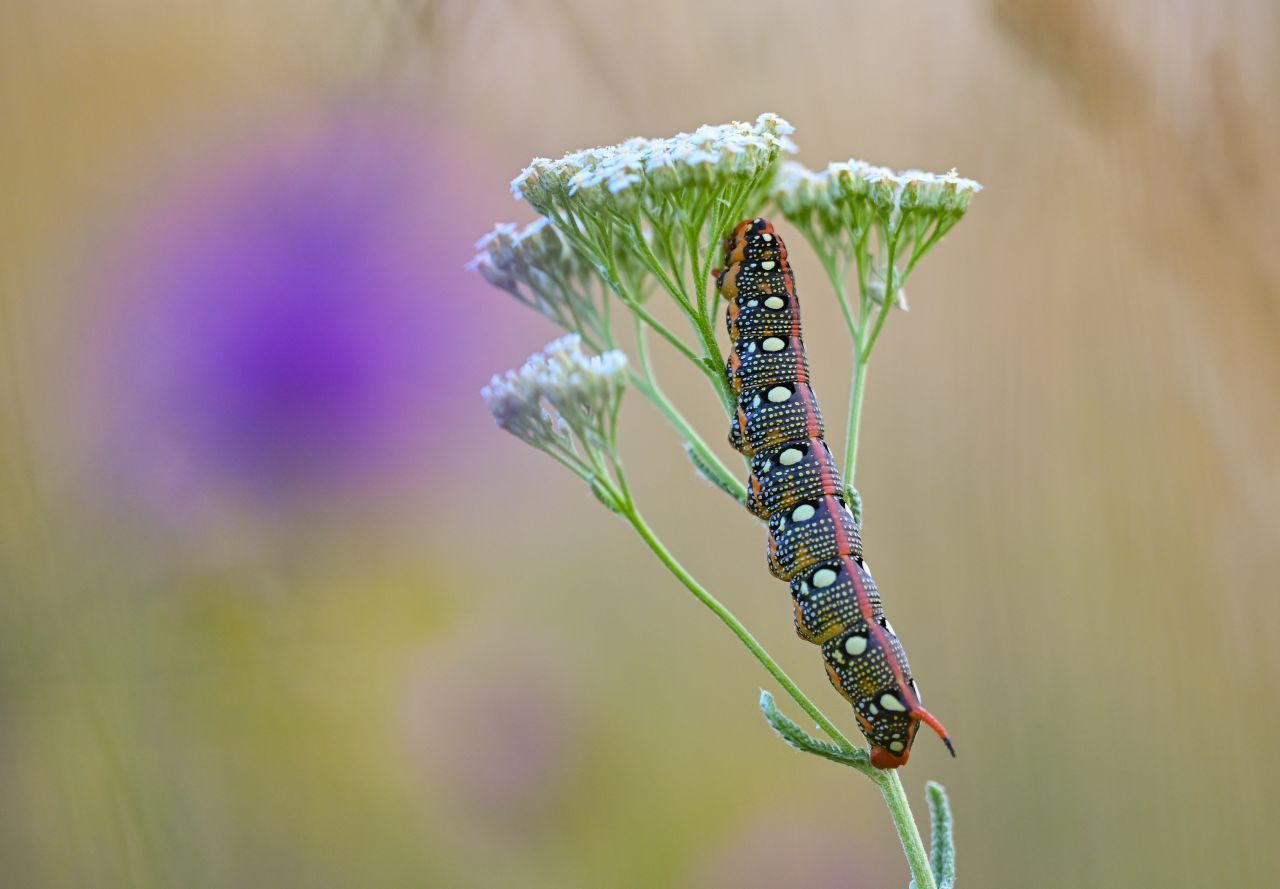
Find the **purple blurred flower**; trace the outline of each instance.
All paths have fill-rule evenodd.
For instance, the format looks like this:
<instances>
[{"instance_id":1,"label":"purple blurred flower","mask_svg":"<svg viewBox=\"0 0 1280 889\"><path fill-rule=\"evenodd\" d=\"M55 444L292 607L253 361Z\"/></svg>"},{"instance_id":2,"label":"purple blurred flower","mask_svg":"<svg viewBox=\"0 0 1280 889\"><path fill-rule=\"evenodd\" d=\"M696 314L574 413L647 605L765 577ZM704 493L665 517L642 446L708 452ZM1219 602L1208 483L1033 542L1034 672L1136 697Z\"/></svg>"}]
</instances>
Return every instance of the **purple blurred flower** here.
<instances>
[{"instance_id":1,"label":"purple blurred flower","mask_svg":"<svg viewBox=\"0 0 1280 889\"><path fill-rule=\"evenodd\" d=\"M142 216L140 230L124 253L119 302L106 333L110 348L110 403L118 478L172 503L214 494L287 504L302 498L384 489L404 479L432 440L444 438L442 399L471 398L473 386L456 386L458 378L473 380L464 331L475 303L466 292L474 287L450 241L470 238L452 235L454 209L465 204L464 186L450 152L409 124L388 115L364 112L297 122L209 166L198 181L182 182Z\"/></svg>"}]
</instances>

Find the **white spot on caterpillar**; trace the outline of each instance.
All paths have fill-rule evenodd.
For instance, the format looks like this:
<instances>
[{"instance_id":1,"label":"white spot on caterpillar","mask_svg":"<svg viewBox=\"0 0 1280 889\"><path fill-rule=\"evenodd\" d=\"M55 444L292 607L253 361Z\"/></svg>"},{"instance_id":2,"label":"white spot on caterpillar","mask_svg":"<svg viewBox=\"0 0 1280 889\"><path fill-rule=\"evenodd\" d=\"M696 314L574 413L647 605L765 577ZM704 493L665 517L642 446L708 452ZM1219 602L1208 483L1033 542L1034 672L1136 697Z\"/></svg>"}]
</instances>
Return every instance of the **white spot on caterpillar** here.
<instances>
[{"instance_id":1,"label":"white spot on caterpillar","mask_svg":"<svg viewBox=\"0 0 1280 889\"><path fill-rule=\"evenodd\" d=\"M873 716L877 715L879 712L879 708L873 703L868 706L869 713Z\"/></svg>"},{"instance_id":2,"label":"white spot on caterpillar","mask_svg":"<svg viewBox=\"0 0 1280 889\"><path fill-rule=\"evenodd\" d=\"M894 694L886 693L880 697L879 703L887 710L899 712L905 712L906 708L898 698Z\"/></svg>"},{"instance_id":3,"label":"white spot on caterpillar","mask_svg":"<svg viewBox=\"0 0 1280 889\"><path fill-rule=\"evenodd\" d=\"M788 448L779 455L779 462L783 465L787 466L792 465L800 461L804 455L799 449L793 448Z\"/></svg>"},{"instance_id":4,"label":"white spot on caterpillar","mask_svg":"<svg viewBox=\"0 0 1280 889\"><path fill-rule=\"evenodd\" d=\"M758 300L752 299L745 304L749 307L755 307L759 305Z\"/></svg>"},{"instance_id":5,"label":"white spot on caterpillar","mask_svg":"<svg viewBox=\"0 0 1280 889\"><path fill-rule=\"evenodd\" d=\"M773 403L781 403L786 401L790 398L792 394L791 390L784 386L776 386L767 393L768 400Z\"/></svg>"},{"instance_id":6,"label":"white spot on caterpillar","mask_svg":"<svg viewBox=\"0 0 1280 889\"><path fill-rule=\"evenodd\" d=\"M756 395L752 403L752 407L759 407L761 403L761 399L759 395Z\"/></svg>"},{"instance_id":7,"label":"white spot on caterpillar","mask_svg":"<svg viewBox=\"0 0 1280 889\"><path fill-rule=\"evenodd\" d=\"M833 584L836 579L836 572L828 568L823 568L815 572L812 578L814 586L818 588L824 588Z\"/></svg>"},{"instance_id":8,"label":"white spot on caterpillar","mask_svg":"<svg viewBox=\"0 0 1280 889\"><path fill-rule=\"evenodd\" d=\"M748 344L747 349L748 353L754 353L756 350L756 342L752 342Z\"/></svg>"},{"instance_id":9,"label":"white spot on caterpillar","mask_svg":"<svg viewBox=\"0 0 1280 889\"><path fill-rule=\"evenodd\" d=\"M769 296L764 302L764 304L767 308L775 310L783 308L785 302L781 297L775 296Z\"/></svg>"},{"instance_id":10,"label":"white spot on caterpillar","mask_svg":"<svg viewBox=\"0 0 1280 889\"><path fill-rule=\"evenodd\" d=\"M760 236L766 242L771 242L773 239L773 235L769 233L765 233Z\"/></svg>"},{"instance_id":11,"label":"white spot on caterpillar","mask_svg":"<svg viewBox=\"0 0 1280 889\"><path fill-rule=\"evenodd\" d=\"M849 637L845 643L845 649L850 655L855 656L863 654L866 650L868 642L865 636L855 635Z\"/></svg>"},{"instance_id":12,"label":"white spot on caterpillar","mask_svg":"<svg viewBox=\"0 0 1280 889\"><path fill-rule=\"evenodd\" d=\"M776 352L782 350L786 344L782 339L775 337L769 337L764 340L761 347L767 352Z\"/></svg>"},{"instance_id":13,"label":"white spot on caterpillar","mask_svg":"<svg viewBox=\"0 0 1280 889\"><path fill-rule=\"evenodd\" d=\"M892 741L889 745L890 750L895 753L900 753L904 750L905 746L902 741Z\"/></svg>"},{"instance_id":14,"label":"white spot on caterpillar","mask_svg":"<svg viewBox=\"0 0 1280 889\"><path fill-rule=\"evenodd\" d=\"M765 473L769 472L772 467L772 462L767 460L760 468L760 473Z\"/></svg>"},{"instance_id":15,"label":"white spot on caterpillar","mask_svg":"<svg viewBox=\"0 0 1280 889\"><path fill-rule=\"evenodd\" d=\"M763 270L768 271L772 270L776 264L773 260L769 260L761 263L760 265Z\"/></svg>"},{"instance_id":16,"label":"white spot on caterpillar","mask_svg":"<svg viewBox=\"0 0 1280 889\"><path fill-rule=\"evenodd\" d=\"M800 593L806 595L809 593L809 587L807 581L801 581L799 588Z\"/></svg>"},{"instance_id":17,"label":"white spot on caterpillar","mask_svg":"<svg viewBox=\"0 0 1280 889\"><path fill-rule=\"evenodd\" d=\"M809 504L801 504L795 508L791 516L793 522L802 522L807 521L812 518L815 513L815 508Z\"/></svg>"}]
</instances>

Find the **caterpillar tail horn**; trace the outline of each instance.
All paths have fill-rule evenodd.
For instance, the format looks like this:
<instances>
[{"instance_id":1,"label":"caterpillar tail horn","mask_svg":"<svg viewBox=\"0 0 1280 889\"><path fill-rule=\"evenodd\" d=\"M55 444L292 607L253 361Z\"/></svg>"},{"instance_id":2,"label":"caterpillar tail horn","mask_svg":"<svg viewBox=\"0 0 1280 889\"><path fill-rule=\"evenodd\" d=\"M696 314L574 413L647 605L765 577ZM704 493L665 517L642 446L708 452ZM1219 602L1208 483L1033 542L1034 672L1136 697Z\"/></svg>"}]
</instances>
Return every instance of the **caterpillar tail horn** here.
<instances>
[{"instance_id":1,"label":"caterpillar tail horn","mask_svg":"<svg viewBox=\"0 0 1280 889\"><path fill-rule=\"evenodd\" d=\"M941 739L953 758L956 754L954 745L948 733L943 725L930 712L919 706L913 709L911 714L913 718L917 719L932 728Z\"/></svg>"}]
</instances>

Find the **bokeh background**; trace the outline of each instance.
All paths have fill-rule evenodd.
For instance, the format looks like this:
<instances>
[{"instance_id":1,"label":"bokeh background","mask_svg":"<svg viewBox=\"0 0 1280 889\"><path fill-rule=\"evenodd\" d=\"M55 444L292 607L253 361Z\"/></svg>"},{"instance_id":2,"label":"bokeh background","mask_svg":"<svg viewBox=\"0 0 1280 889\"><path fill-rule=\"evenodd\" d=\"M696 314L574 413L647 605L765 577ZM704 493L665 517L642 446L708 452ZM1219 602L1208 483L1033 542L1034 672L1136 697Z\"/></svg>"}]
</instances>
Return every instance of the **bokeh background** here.
<instances>
[{"instance_id":1,"label":"bokeh background","mask_svg":"<svg viewBox=\"0 0 1280 889\"><path fill-rule=\"evenodd\" d=\"M924 735L903 777L917 803L926 777L944 781L954 798L962 886L1268 886L1280 865L1280 717L1280 251L1280 11L1269 2L982 0L944 4L431 0L273 3L7 0L0 23L0 885L19 887L904 887L907 870L877 793L857 775L785 749L754 707L763 671L576 482L492 425L477 389L553 336L549 326L461 269L492 222L532 218L506 187L530 157L776 111L790 120L808 165L855 157L900 168L958 169L986 184L966 219L916 272L909 314L893 317L872 365L860 471L868 549L931 705L957 737L958 760ZM764 571L761 528L692 476L674 435L634 396L626 408L624 448L649 516L687 565L737 611L828 712L851 725L812 648L793 637L786 591ZM834 413L847 394L847 345L815 261L793 237L819 394ZM665 382L713 441L724 421L704 386L670 363Z\"/></svg>"}]
</instances>

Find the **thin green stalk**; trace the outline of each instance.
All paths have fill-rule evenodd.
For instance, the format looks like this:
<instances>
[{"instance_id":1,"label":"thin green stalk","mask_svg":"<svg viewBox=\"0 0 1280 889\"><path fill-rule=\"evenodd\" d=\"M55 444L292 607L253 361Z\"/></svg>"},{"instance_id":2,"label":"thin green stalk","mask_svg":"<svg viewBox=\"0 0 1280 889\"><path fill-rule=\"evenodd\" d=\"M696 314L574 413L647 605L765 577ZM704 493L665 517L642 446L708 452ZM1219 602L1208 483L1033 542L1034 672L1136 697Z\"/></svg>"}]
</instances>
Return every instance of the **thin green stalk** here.
<instances>
[{"instance_id":1,"label":"thin green stalk","mask_svg":"<svg viewBox=\"0 0 1280 889\"><path fill-rule=\"evenodd\" d=\"M858 324L852 313L847 296L847 292L844 282L845 274L837 266L837 261L834 255L826 250L822 245L821 239L809 235L809 242L817 254L837 297L846 326L850 334L856 341L858 336Z\"/></svg>"},{"instance_id":2,"label":"thin green stalk","mask_svg":"<svg viewBox=\"0 0 1280 889\"><path fill-rule=\"evenodd\" d=\"M697 581L670 552L641 515L633 500L620 467L615 465L619 486L615 492L621 515L627 520L664 565L686 588L730 629L805 713L844 751L853 751L857 749L849 740L801 690L735 615ZM937 889L930 867L929 857L912 815L909 803L897 772L874 770L873 779L879 787L890 813L914 878L917 889Z\"/></svg>"},{"instance_id":3,"label":"thin green stalk","mask_svg":"<svg viewBox=\"0 0 1280 889\"><path fill-rule=\"evenodd\" d=\"M696 580L674 557L646 522L628 495L621 505L621 513L660 560L677 579L730 629L787 693L832 740L845 750L855 750L854 746L848 739L818 708L801 690L734 614Z\"/></svg>"},{"instance_id":4,"label":"thin green stalk","mask_svg":"<svg viewBox=\"0 0 1280 889\"><path fill-rule=\"evenodd\" d=\"M728 490L738 499L745 502L747 495L746 487L722 462L667 397L658 384L653 371L644 330L637 321L636 330L637 350L644 375L634 374L631 378L636 388L650 400L696 452L708 469L714 472L722 487Z\"/></svg>"},{"instance_id":5,"label":"thin green stalk","mask_svg":"<svg viewBox=\"0 0 1280 889\"><path fill-rule=\"evenodd\" d=\"M737 407L737 401L723 370L724 357L715 338L714 332L709 325L699 322L697 326L704 350L702 362L707 374L712 380L728 416L733 416Z\"/></svg>"},{"instance_id":6,"label":"thin green stalk","mask_svg":"<svg viewBox=\"0 0 1280 889\"><path fill-rule=\"evenodd\" d=\"M864 242L859 246L858 257L860 297L860 310L856 329L852 331L854 340L853 375L846 431L846 447L844 467L844 481L847 486L854 487L859 443L861 418L865 397L867 371L872 350L886 321L901 283L894 274L894 246L891 241L887 249L884 301L873 323L869 312L872 302L870 296L869 255ZM842 293L842 285L836 289Z\"/></svg>"},{"instance_id":7,"label":"thin green stalk","mask_svg":"<svg viewBox=\"0 0 1280 889\"><path fill-rule=\"evenodd\" d=\"M630 219L630 227L634 242L639 248L646 265L657 278L662 286L672 297L685 314L692 320L697 314L693 305L690 304L684 292L668 274L666 269L649 246L644 236L643 228L639 218ZM670 258L673 263L678 262L678 256L674 255ZM667 245L669 251L674 249Z\"/></svg>"},{"instance_id":8,"label":"thin green stalk","mask_svg":"<svg viewBox=\"0 0 1280 889\"><path fill-rule=\"evenodd\" d=\"M853 487L856 470L860 432L860 424L867 377L867 361L862 358L862 351L855 338L854 364L852 388L847 420L844 474L844 481L847 486Z\"/></svg>"},{"instance_id":9,"label":"thin green stalk","mask_svg":"<svg viewBox=\"0 0 1280 889\"><path fill-rule=\"evenodd\" d=\"M869 360L871 351L874 346L892 308L898 288L896 286L891 292L886 285L884 302L876 318L875 323L867 337L867 341L861 352L861 359L864 364Z\"/></svg>"},{"instance_id":10,"label":"thin green stalk","mask_svg":"<svg viewBox=\"0 0 1280 889\"><path fill-rule=\"evenodd\" d=\"M912 873L916 889L937 889L929 858L916 824L903 786L896 770L881 770L877 781L896 828Z\"/></svg>"}]
</instances>

